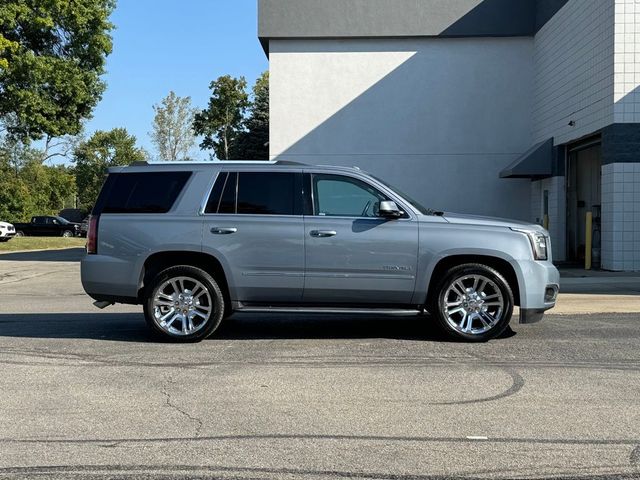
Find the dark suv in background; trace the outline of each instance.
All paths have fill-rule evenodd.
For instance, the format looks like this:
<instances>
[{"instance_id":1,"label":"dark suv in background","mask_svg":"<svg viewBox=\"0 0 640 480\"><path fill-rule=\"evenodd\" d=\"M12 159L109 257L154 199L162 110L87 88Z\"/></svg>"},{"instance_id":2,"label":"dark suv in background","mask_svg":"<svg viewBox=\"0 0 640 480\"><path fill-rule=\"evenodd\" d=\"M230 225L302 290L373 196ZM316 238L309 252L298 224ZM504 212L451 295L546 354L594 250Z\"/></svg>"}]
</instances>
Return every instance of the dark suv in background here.
<instances>
[{"instance_id":1,"label":"dark suv in background","mask_svg":"<svg viewBox=\"0 0 640 480\"><path fill-rule=\"evenodd\" d=\"M520 306L519 320L525 324L541 320L544 311L554 306L559 284L558 272L552 263L548 233L539 225L432 211L376 178L354 168L319 166L273 162L221 162L183 163L171 162L112 168L97 201L89 225L87 254L82 262L82 285L100 308L115 302L142 304L148 324L155 331L175 341L200 341L215 331L223 318L235 311L335 311L374 310L378 312L427 311L449 334L466 340L483 341L499 335L509 324L514 306Z\"/></svg>"}]
</instances>

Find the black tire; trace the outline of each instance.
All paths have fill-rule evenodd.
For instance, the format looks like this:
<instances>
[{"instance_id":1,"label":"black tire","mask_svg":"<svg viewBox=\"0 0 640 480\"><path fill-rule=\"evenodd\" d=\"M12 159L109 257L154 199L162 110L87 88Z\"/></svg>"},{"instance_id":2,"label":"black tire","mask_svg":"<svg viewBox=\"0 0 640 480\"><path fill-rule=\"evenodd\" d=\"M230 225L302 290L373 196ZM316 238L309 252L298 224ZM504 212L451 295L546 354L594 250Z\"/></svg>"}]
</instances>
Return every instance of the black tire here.
<instances>
[{"instance_id":1,"label":"black tire","mask_svg":"<svg viewBox=\"0 0 640 480\"><path fill-rule=\"evenodd\" d=\"M145 290L143 303L146 322L153 332L165 340L187 343L200 341L208 337L217 329L225 314L225 304L223 294L218 284L210 274L197 267L183 265L168 268L159 273L150 283ZM188 334L176 334L168 331L169 327L162 328L159 321L156 317L157 313L159 316L162 312L154 308L154 298L158 293L159 288L168 281L181 277L186 277L200 282L211 298L211 312L194 333Z\"/></svg>"},{"instance_id":2,"label":"black tire","mask_svg":"<svg viewBox=\"0 0 640 480\"><path fill-rule=\"evenodd\" d=\"M69 238L75 237L73 232L69 230L66 230L62 232L62 237Z\"/></svg>"},{"instance_id":3,"label":"black tire","mask_svg":"<svg viewBox=\"0 0 640 480\"><path fill-rule=\"evenodd\" d=\"M0 242L8 242L6 241L10 240L11 237L2 237L1 239L0 237Z\"/></svg>"},{"instance_id":4,"label":"black tire","mask_svg":"<svg viewBox=\"0 0 640 480\"><path fill-rule=\"evenodd\" d=\"M437 320L441 328L451 337L471 342L484 342L501 335L508 326L513 313L514 299L511 287L502 275L494 269L486 265L480 264L464 264L450 268L443 276L430 300L429 311ZM463 320L458 326L454 328L455 321L450 320L450 316L445 313L447 299L445 297L450 286L457 280L462 280L468 283L473 281L473 276L479 276L493 282L487 284L494 296L499 291L503 305L500 318L486 331L481 331L485 326L485 322L476 315L470 322L470 329L473 330L473 324L480 326L477 333L467 333L460 330ZM463 311L459 315L464 315Z\"/></svg>"},{"instance_id":5,"label":"black tire","mask_svg":"<svg viewBox=\"0 0 640 480\"><path fill-rule=\"evenodd\" d=\"M25 235L23 231L17 230L19 231L16 231L15 237L24 237Z\"/></svg>"}]
</instances>

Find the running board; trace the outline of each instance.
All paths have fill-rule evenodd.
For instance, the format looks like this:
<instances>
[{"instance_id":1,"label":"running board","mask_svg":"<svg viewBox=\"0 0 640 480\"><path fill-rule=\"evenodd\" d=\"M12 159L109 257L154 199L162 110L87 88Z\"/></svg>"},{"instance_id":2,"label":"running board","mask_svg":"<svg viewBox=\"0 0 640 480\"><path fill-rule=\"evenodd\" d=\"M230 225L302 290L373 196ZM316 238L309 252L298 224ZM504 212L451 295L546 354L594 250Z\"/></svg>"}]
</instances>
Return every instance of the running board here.
<instances>
[{"instance_id":1,"label":"running board","mask_svg":"<svg viewBox=\"0 0 640 480\"><path fill-rule=\"evenodd\" d=\"M371 308L367 309L359 308L346 308L324 307L291 307L269 306L248 306L235 304L233 311L245 313L300 313L339 314L357 314L380 315L415 315L419 313L420 309L403 309Z\"/></svg>"}]
</instances>

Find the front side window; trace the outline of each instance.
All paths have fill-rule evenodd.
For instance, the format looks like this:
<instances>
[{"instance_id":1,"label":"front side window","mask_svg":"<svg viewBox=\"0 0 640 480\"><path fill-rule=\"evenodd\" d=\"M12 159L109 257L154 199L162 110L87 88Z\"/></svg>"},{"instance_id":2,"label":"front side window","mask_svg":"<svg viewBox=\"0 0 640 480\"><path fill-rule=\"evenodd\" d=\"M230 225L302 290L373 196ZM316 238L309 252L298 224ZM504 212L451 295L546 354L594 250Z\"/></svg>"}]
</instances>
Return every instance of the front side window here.
<instances>
[{"instance_id":1,"label":"front side window","mask_svg":"<svg viewBox=\"0 0 640 480\"><path fill-rule=\"evenodd\" d=\"M351 177L327 174L313 174L314 215L325 216L373 217L378 216L379 202L388 199L385 195L366 183Z\"/></svg>"}]
</instances>

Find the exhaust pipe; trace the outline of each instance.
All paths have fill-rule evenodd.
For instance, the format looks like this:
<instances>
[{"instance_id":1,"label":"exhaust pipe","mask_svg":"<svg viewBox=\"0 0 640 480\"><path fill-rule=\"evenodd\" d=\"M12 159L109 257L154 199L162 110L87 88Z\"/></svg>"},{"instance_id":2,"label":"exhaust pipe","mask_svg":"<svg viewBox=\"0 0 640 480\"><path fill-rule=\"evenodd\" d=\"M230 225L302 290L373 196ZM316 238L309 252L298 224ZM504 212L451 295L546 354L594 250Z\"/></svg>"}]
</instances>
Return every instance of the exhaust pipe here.
<instances>
[{"instance_id":1,"label":"exhaust pipe","mask_svg":"<svg viewBox=\"0 0 640 480\"><path fill-rule=\"evenodd\" d=\"M106 301L94 301L93 304L96 307L100 309L103 309L109 306L114 304L116 302Z\"/></svg>"}]
</instances>

